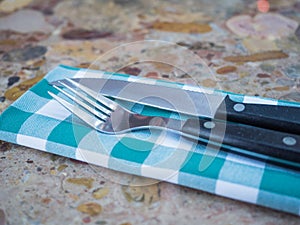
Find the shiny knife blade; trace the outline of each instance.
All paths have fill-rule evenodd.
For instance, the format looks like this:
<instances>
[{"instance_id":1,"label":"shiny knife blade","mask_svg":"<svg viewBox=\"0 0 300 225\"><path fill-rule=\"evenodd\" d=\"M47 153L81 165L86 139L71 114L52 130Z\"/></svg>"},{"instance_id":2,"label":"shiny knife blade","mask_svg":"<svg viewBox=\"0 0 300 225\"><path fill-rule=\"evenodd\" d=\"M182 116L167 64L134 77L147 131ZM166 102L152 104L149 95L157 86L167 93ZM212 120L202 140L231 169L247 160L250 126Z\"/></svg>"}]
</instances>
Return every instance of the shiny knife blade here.
<instances>
[{"instance_id":1,"label":"shiny knife blade","mask_svg":"<svg viewBox=\"0 0 300 225\"><path fill-rule=\"evenodd\" d=\"M213 118L217 109L223 101L226 96L224 95L209 95L204 93L180 89L182 88L177 88L137 82L132 82L121 80L117 80L101 78L75 78L70 80L72 80L100 94L122 100L124 100L149 106L172 111L189 115ZM60 80L60 82L54 82L50 83L59 87L61 82L71 84L66 80Z\"/></svg>"},{"instance_id":2,"label":"shiny knife blade","mask_svg":"<svg viewBox=\"0 0 300 225\"><path fill-rule=\"evenodd\" d=\"M199 91L187 90L180 88L169 87L165 85L152 84L139 82L138 80L133 80L129 81L101 78L72 78L76 83L86 87L100 94L122 100L124 100L149 106L194 116L213 118L246 124L296 134L300 133L300 107L246 103L236 102L230 99L229 95L222 93L207 93ZM59 82L71 84L68 80L64 79ZM60 86L60 83L57 81L50 84Z\"/></svg>"}]
</instances>

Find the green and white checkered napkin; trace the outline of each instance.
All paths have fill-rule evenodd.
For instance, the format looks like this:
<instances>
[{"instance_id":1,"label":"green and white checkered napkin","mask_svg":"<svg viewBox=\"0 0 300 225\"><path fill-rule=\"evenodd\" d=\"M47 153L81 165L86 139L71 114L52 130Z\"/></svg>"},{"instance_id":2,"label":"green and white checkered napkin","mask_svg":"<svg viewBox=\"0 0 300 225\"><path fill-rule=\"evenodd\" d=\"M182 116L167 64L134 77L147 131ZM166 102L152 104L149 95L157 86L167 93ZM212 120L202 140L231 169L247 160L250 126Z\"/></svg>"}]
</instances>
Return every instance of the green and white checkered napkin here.
<instances>
[{"instance_id":1,"label":"green and white checkered napkin","mask_svg":"<svg viewBox=\"0 0 300 225\"><path fill-rule=\"evenodd\" d=\"M191 141L183 139L174 134L160 134L144 132L114 136L102 134L93 130L72 115L48 95L47 91L57 92L48 82L70 77L79 77L84 75L87 70L63 66L59 66L47 74L44 79L34 86L2 113L0 127L0 139L6 141L98 165L115 170L157 179L205 191L219 195L276 209L300 215L300 172L271 165L267 163L221 151L215 156L208 151L205 146L197 145ZM112 75L104 72L88 70L90 74L95 74L100 77L107 77L111 79L130 80L137 80L171 86L178 88L198 89L187 85L181 85L149 79L117 74ZM231 97L242 102L263 102L273 104L292 104L290 103L238 95L231 95ZM162 114L173 117L173 113L137 105L134 110L148 114Z\"/></svg>"}]
</instances>

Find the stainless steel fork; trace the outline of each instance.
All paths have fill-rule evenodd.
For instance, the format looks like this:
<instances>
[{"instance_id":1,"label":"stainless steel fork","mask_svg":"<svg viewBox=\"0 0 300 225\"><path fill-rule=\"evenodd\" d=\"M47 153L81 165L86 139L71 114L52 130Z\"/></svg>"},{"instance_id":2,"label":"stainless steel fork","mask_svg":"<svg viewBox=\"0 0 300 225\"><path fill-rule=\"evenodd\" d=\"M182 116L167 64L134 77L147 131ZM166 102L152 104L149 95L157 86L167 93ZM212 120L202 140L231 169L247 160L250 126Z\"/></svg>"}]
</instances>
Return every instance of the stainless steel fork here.
<instances>
[{"instance_id":1,"label":"stainless steel fork","mask_svg":"<svg viewBox=\"0 0 300 225\"><path fill-rule=\"evenodd\" d=\"M74 102L73 104L58 96L50 92L48 92L53 98L70 111L93 128L103 133L112 134L118 134L125 133L137 130L156 128L156 129L171 130L181 135L196 139L201 137L186 133L181 129L184 121L162 117L156 116L144 116L140 114L134 113L121 106L121 105L103 96L98 94L86 87L68 78L69 84L61 83L68 91L62 89L54 85L56 89ZM209 126L207 123L205 126Z\"/></svg>"},{"instance_id":2,"label":"stainless steel fork","mask_svg":"<svg viewBox=\"0 0 300 225\"><path fill-rule=\"evenodd\" d=\"M118 134L145 129L152 129L169 130L177 133L185 137L205 143L209 143L215 146L220 146L224 149L248 156L262 158L270 160L275 159L286 160L296 162L299 167L300 159L300 136L242 124L203 118L190 118L186 120L180 120L155 116L146 116L131 112L115 102L68 78L66 82L60 82L64 89L62 89L54 85L54 87L66 97L74 102L73 103L51 92L48 92L54 99L71 112L90 126L100 132L108 134Z\"/></svg>"}]
</instances>

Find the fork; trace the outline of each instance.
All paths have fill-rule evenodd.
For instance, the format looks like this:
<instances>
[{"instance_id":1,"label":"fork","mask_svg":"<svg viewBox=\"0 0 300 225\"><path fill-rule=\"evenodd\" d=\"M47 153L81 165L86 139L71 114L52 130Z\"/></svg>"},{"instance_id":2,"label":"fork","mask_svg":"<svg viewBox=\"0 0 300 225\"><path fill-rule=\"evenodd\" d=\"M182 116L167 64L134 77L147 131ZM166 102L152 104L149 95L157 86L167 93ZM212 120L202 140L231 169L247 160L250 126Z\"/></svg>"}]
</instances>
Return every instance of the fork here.
<instances>
[{"instance_id":1,"label":"fork","mask_svg":"<svg viewBox=\"0 0 300 225\"><path fill-rule=\"evenodd\" d=\"M130 111L114 101L97 93L85 86L68 78L67 82L60 82L63 88L53 85L64 97L63 98L51 92L48 92L56 101L83 121L88 125L99 132L111 135L116 135L141 130L150 129L167 130L173 132L190 139L215 146L220 146L224 149L248 156L282 163L286 164L286 161L290 162L300 168L300 137L299 135L266 129L238 123L229 122L213 119L193 117L185 120L168 118L157 116L146 116L136 113Z\"/></svg>"}]
</instances>

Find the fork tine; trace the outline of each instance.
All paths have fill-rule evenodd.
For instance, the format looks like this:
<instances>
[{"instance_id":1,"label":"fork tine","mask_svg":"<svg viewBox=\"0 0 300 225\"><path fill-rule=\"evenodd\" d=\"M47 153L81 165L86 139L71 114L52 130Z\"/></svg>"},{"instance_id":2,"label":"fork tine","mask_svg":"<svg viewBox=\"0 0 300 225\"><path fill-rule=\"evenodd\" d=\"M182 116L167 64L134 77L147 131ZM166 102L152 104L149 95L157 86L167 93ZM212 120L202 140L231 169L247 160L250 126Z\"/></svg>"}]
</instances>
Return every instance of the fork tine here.
<instances>
[{"instance_id":1,"label":"fork tine","mask_svg":"<svg viewBox=\"0 0 300 225\"><path fill-rule=\"evenodd\" d=\"M96 129L97 129L98 126L104 123L105 122L101 120L96 118L96 117L89 113L77 107L63 99L53 93L49 91L48 90L48 94L51 96L58 102L68 110L70 111L83 121L93 128Z\"/></svg>"},{"instance_id":2,"label":"fork tine","mask_svg":"<svg viewBox=\"0 0 300 225\"><path fill-rule=\"evenodd\" d=\"M71 91L78 96L87 102L92 105L100 111L107 115L110 115L112 111L110 110L112 109L108 109L102 106L89 98L83 94L79 92L70 86L65 83L59 81L60 84L66 88Z\"/></svg>"},{"instance_id":3,"label":"fork tine","mask_svg":"<svg viewBox=\"0 0 300 225\"><path fill-rule=\"evenodd\" d=\"M62 93L75 102L79 105L84 108L89 112L95 116L96 116L102 120L105 121L110 115L110 113L107 115L99 111L96 111L95 108L94 108L75 97L62 89L54 85L52 86L58 90L58 91Z\"/></svg>"},{"instance_id":4,"label":"fork tine","mask_svg":"<svg viewBox=\"0 0 300 225\"><path fill-rule=\"evenodd\" d=\"M66 80L71 83L71 84L75 86L80 90L81 90L91 97L112 110L115 110L117 108L118 104L111 100L101 95L99 95L94 91L81 84L76 82L71 79L67 78Z\"/></svg>"}]
</instances>

